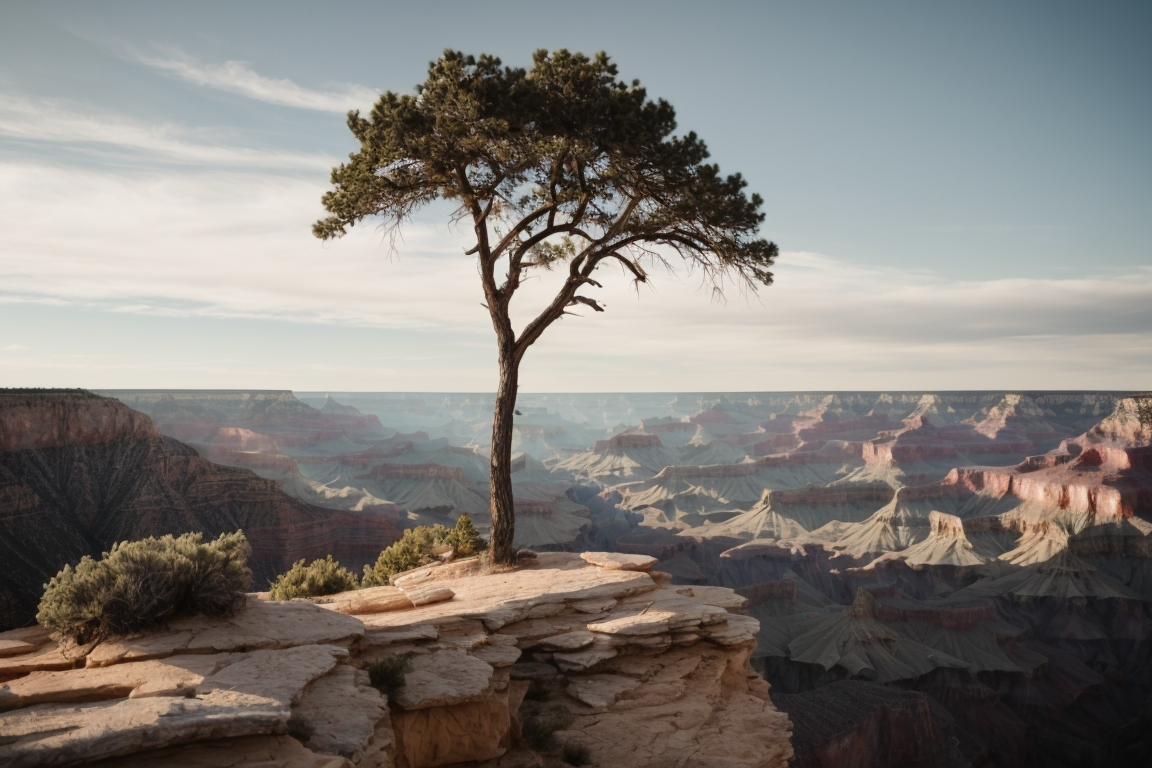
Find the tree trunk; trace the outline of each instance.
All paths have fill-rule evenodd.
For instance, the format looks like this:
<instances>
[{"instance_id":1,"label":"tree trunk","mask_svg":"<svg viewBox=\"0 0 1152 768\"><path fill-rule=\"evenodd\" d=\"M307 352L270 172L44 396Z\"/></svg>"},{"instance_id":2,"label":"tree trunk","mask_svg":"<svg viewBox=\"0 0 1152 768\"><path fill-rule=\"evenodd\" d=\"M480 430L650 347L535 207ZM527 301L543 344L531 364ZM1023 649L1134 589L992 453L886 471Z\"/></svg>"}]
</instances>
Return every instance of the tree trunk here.
<instances>
[{"instance_id":1,"label":"tree trunk","mask_svg":"<svg viewBox=\"0 0 1152 768\"><path fill-rule=\"evenodd\" d=\"M491 446L490 475L490 507L492 522L491 550L494 562L502 564L513 564L516 560L514 543L515 517L511 475L511 461L513 430L518 384L518 367L514 352L514 342L500 340L499 345L499 381L494 410Z\"/></svg>"}]
</instances>

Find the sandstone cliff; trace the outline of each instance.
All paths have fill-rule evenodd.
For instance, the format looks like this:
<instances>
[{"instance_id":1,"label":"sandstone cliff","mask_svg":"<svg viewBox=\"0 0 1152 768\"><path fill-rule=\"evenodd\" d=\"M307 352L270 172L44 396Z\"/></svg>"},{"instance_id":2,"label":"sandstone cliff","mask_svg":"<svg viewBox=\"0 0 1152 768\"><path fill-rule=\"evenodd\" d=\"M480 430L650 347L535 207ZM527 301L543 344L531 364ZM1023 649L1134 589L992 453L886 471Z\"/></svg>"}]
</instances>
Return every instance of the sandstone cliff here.
<instances>
[{"instance_id":1,"label":"sandstone cliff","mask_svg":"<svg viewBox=\"0 0 1152 768\"><path fill-rule=\"evenodd\" d=\"M254 599L233 619L181 619L165 630L77 649L60 646L37 627L0 634L0 763L17 768L89 764L108 768L286 766L297 768L420 768L480 764L494 768L557 766L564 750L582 750L590 766L784 768L792 754L789 720L770 702L767 684L748 666L759 622L742 613L744 598L720 588L673 588L649 559L606 554L543 554L515 571L487 572L474 560L420 569L396 578L397 584L305 602L270 603ZM408 658L404 680L387 696L371 686L365 671L374 661Z\"/></svg>"}]
</instances>

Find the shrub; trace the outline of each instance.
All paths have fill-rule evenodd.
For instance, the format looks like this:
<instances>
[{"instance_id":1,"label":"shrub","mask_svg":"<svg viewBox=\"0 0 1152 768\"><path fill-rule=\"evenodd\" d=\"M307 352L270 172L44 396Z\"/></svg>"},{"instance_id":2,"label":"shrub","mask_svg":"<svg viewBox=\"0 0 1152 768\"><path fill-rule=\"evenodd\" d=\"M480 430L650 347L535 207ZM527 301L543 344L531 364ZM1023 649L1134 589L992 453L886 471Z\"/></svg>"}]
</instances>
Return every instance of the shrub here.
<instances>
[{"instance_id":1,"label":"shrub","mask_svg":"<svg viewBox=\"0 0 1152 768\"><path fill-rule=\"evenodd\" d=\"M296 598L317 597L357 589L359 585L355 574L341 566L329 555L324 559L317 559L305 567L305 559L294 563L290 570L278 576L271 586L270 595L272 600L288 600Z\"/></svg>"},{"instance_id":2,"label":"shrub","mask_svg":"<svg viewBox=\"0 0 1152 768\"><path fill-rule=\"evenodd\" d=\"M561 757L564 762L573 766L585 766L591 762L591 754L590 750L587 746L573 742L565 742L561 748Z\"/></svg>"},{"instance_id":3,"label":"shrub","mask_svg":"<svg viewBox=\"0 0 1152 768\"><path fill-rule=\"evenodd\" d=\"M405 677L410 665L408 656L399 655L371 662L368 667L370 684L378 690L390 697L394 696L397 691L405 686Z\"/></svg>"},{"instance_id":4,"label":"shrub","mask_svg":"<svg viewBox=\"0 0 1152 768\"><path fill-rule=\"evenodd\" d=\"M244 593L251 587L252 575L245 562L252 550L241 530L204 544L200 532L116 544L97 561L87 555L73 568L68 565L47 584L36 616L40 624L81 644L149 628L181 616L201 614L218 616L232 614L244 604Z\"/></svg>"},{"instance_id":5,"label":"shrub","mask_svg":"<svg viewBox=\"0 0 1152 768\"><path fill-rule=\"evenodd\" d=\"M441 525L421 526L406 530L401 539L382 551L375 564L365 567L361 585L366 587L390 584L391 576L433 562L432 548L439 545L451 545L458 556L468 556L484 550L488 545L478 534L469 517L463 513L451 529Z\"/></svg>"}]
</instances>

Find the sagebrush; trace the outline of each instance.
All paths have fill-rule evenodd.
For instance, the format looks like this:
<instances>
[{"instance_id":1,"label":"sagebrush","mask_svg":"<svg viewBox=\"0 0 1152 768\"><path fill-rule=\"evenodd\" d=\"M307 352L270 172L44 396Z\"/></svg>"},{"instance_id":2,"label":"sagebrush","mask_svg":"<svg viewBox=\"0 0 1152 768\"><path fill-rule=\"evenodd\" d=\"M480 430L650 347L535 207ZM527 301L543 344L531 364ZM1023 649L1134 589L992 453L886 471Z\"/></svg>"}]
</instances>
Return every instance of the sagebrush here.
<instances>
[{"instance_id":1,"label":"sagebrush","mask_svg":"<svg viewBox=\"0 0 1152 768\"><path fill-rule=\"evenodd\" d=\"M457 556L469 556L482 551L488 546L485 540L481 538L467 515L462 513L452 529L441 525L419 526L405 531L402 538L383 551L373 565L365 566L361 583L363 587L388 585L392 577L399 573L433 562L432 548L439 546L451 546Z\"/></svg>"},{"instance_id":2,"label":"sagebrush","mask_svg":"<svg viewBox=\"0 0 1152 768\"><path fill-rule=\"evenodd\" d=\"M403 688L406 682L406 674L410 667L409 657L402 655L398 655L384 659L371 662L367 669L371 685L386 695L392 698L399 689Z\"/></svg>"},{"instance_id":3,"label":"sagebrush","mask_svg":"<svg viewBox=\"0 0 1152 768\"><path fill-rule=\"evenodd\" d=\"M307 565L303 559L294 563L288 571L279 575L270 587L270 595L272 600L288 600L296 598L318 597L358 589L359 585L356 575L343 567L329 555L324 559L318 559Z\"/></svg>"},{"instance_id":4,"label":"sagebrush","mask_svg":"<svg viewBox=\"0 0 1152 768\"><path fill-rule=\"evenodd\" d=\"M238 531L205 543L201 533L190 533L175 537L171 535L116 544L98 560L85 556L74 568L68 565L47 583L36 618L43 627L82 643L135 632L164 623L177 617L201 614L215 616L232 614L245 603L244 593L251 588L252 575L246 563L252 551L243 533Z\"/></svg>"}]
</instances>

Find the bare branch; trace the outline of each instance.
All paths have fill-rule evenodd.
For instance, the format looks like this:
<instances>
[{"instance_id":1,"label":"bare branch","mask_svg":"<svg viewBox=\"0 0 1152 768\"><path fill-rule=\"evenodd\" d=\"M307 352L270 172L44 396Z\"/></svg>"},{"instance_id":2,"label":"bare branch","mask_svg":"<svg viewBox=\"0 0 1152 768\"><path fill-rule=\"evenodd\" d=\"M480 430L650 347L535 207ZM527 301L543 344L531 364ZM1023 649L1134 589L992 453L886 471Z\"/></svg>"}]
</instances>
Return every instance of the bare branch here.
<instances>
[{"instance_id":1,"label":"bare branch","mask_svg":"<svg viewBox=\"0 0 1152 768\"><path fill-rule=\"evenodd\" d=\"M598 312L605 312L604 308L596 300L583 296L573 296L571 300L568 303L569 306L579 303L589 306Z\"/></svg>"}]
</instances>

